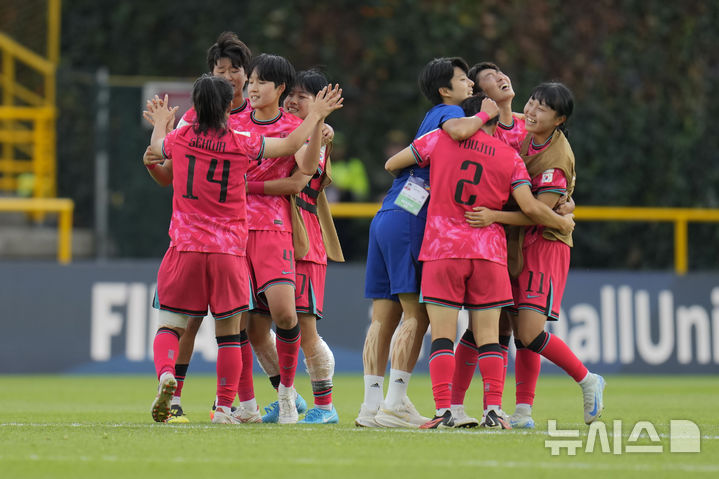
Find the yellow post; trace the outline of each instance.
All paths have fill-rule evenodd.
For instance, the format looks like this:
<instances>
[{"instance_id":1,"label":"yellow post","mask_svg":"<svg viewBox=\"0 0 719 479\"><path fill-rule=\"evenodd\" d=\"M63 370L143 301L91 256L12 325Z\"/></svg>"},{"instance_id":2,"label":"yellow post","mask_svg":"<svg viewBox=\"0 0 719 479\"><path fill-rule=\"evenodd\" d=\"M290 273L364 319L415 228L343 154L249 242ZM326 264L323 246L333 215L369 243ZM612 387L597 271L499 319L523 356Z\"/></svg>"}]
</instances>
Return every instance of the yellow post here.
<instances>
[{"instance_id":1,"label":"yellow post","mask_svg":"<svg viewBox=\"0 0 719 479\"><path fill-rule=\"evenodd\" d=\"M72 221L74 206L73 202L69 200L69 206L63 209L59 214L58 243L58 261L62 264L67 264L71 262L72 256Z\"/></svg>"},{"instance_id":2,"label":"yellow post","mask_svg":"<svg viewBox=\"0 0 719 479\"><path fill-rule=\"evenodd\" d=\"M688 220L682 215L676 219L674 227L674 238L675 260L675 270L677 274L682 275L686 274L688 267Z\"/></svg>"}]
</instances>

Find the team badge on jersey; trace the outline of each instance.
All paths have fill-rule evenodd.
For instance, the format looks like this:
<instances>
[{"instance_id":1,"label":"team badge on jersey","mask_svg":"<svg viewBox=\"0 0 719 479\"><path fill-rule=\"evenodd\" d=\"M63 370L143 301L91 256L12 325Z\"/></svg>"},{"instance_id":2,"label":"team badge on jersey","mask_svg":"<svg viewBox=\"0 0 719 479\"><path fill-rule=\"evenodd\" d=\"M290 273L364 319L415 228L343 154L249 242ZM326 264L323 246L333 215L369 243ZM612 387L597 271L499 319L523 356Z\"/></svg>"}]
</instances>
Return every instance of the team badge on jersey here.
<instances>
[{"instance_id":1,"label":"team badge on jersey","mask_svg":"<svg viewBox=\"0 0 719 479\"><path fill-rule=\"evenodd\" d=\"M549 183L553 181L554 169L547 169L549 170L544 171L542 175L542 183Z\"/></svg>"}]
</instances>

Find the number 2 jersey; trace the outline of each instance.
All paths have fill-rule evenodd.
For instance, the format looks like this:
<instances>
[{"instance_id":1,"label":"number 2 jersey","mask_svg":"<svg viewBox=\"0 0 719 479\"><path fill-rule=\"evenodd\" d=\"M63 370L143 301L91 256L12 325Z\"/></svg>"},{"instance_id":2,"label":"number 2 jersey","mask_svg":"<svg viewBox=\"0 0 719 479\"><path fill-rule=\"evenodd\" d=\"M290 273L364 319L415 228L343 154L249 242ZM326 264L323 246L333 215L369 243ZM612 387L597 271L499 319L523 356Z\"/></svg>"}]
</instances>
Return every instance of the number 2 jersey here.
<instances>
[{"instance_id":1,"label":"number 2 jersey","mask_svg":"<svg viewBox=\"0 0 719 479\"><path fill-rule=\"evenodd\" d=\"M432 188L424 236L419 259L425 261L450 258L483 259L506 265L507 259L506 239L502 225L496 223L482 228L474 228L467 223L464 213L479 205L499 211L514 189L524 184L529 185L530 179L524 163L518 153L510 147L480 130L468 139L457 142L442 130L434 130L413 141L411 148L419 166L429 166Z\"/></svg>"},{"instance_id":2,"label":"number 2 jersey","mask_svg":"<svg viewBox=\"0 0 719 479\"><path fill-rule=\"evenodd\" d=\"M245 176L251 162L256 162L263 157L264 137L257 133L239 132L229 129L222 133L212 131L205 134L196 134L192 125L185 125L174 130L167 135L163 143L163 155L173 160L173 211L169 231L171 243L178 251L187 251L230 254L240 256L245 256L247 240L247 226Z\"/></svg>"}]
</instances>

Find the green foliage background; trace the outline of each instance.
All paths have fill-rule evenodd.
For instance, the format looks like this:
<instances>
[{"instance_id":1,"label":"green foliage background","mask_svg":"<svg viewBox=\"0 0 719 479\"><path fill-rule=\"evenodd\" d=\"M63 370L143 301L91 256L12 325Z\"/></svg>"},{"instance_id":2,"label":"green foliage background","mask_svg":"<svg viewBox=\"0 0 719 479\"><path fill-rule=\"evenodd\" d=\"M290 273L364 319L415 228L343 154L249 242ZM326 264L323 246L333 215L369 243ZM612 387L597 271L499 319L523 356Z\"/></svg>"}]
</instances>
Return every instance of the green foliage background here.
<instances>
[{"instance_id":1,"label":"green foliage background","mask_svg":"<svg viewBox=\"0 0 719 479\"><path fill-rule=\"evenodd\" d=\"M719 208L719 142L713 128L719 108L719 3L693 0L682 2L624 0L570 1L548 0L488 0L284 1L156 1L63 0L61 65L58 80L61 115L59 138L60 194L77 199L79 224L92 224L93 187L95 70L105 65L113 78L130 75L194 78L205 71L205 51L222 30L236 31L255 53L270 52L287 56L298 69L319 65L344 88L346 107L330 120L344 137L347 155L359 157L366 163L376 200L391 180L382 169L388 131L398 130L411 140L429 104L418 91L416 78L423 65L435 56L463 56L470 64L487 60L497 62L511 77L517 94L513 108L520 112L533 85L553 78L568 84L576 96L576 108L568 127L577 162L576 204ZM159 256L165 250L170 194L154 185L138 165L149 133L140 127L141 88L116 86L111 89L111 224L116 256ZM673 262L671 225L640 223L581 223L577 227L573 267L672 269ZM690 226L690 269L717 269L719 225ZM349 257L363 259L362 244Z\"/></svg>"}]
</instances>

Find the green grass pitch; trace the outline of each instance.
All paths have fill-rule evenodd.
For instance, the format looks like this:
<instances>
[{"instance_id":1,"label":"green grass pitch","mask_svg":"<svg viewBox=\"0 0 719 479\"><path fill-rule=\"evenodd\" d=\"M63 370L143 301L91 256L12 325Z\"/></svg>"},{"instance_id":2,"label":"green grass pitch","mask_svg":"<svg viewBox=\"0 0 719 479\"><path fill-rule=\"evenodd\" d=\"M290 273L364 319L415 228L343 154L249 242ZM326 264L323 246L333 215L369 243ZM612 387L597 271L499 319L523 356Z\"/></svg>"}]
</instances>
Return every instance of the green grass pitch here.
<instances>
[{"instance_id":1,"label":"green grass pitch","mask_svg":"<svg viewBox=\"0 0 719 479\"><path fill-rule=\"evenodd\" d=\"M362 375L338 375L335 379L334 401L340 416L339 425L214 425L209 422L208 409L214 397L214 377L189 373L183 394L183 405L192 422L183 425L153 424L149 411L157 387L154 376L0 376L0 478L210 478L215 477L254 478L390 478L497 477L612 477L719 477L719 381L711 376L607 376L604 417L608 441L603 453L598 435L593 452L586 452L588 427L583 424L580 389L565 375L547 375L540 377L534 414L536 430L489 431L480 429L427 431L356 428L353 422L363 397ZM691 420L700 428L700 453L670 453L670 420ZM549 437L547 420L556 419L558 429L579 429L581 446L572 457L565 450L555 457L544 441L562 439ZM413 375L409 395L420 411L429 416L434 409L428 375ZM477 376L466 400L469 414L481 417L481 382ZM263 406L276 398L266 378L255 377L257 399ZM632 443L630 434L638 421L650 421L659 437L654 443L646 430ZM297 389L311 403L309 382L305 373L297 376ZM505 393L505 409L513 411L513 378L508 377ZM626 452L631 445L661 446L662 452ZM615 429L616 421L621 421L621 431Z\"/></svg>"}]
</instances>

